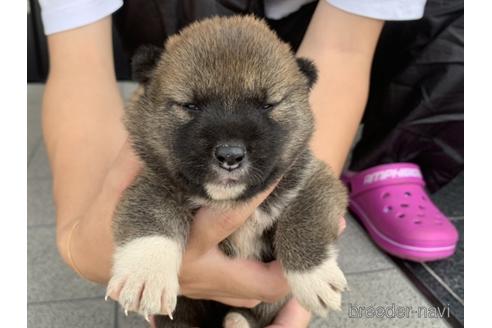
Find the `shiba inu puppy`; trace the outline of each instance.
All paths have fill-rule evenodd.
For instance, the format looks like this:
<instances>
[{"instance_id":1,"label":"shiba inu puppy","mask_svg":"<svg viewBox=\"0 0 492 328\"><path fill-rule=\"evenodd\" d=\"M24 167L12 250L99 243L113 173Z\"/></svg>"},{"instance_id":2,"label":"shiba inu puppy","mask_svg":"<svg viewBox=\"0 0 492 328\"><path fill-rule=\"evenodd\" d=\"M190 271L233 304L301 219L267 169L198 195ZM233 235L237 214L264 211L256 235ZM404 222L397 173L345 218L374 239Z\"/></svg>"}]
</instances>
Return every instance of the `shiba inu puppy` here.
<instances>
[{"instance_id":1,"label":"shiba inu puppy","mask_svg":"<svg viewBox=\"0 0 492 328\"><path fill-rule=\"evenodd\" d=\"M228 256L269 261L279 259L294 297L308 310L323 316L330 309L340 309L341 294L347 283L338 265L335 244L340 216L344 214L347 203L346 191L337 177L320 161L314 158L309 148L309 141L313 131L313 117L308 100L309 92L317 77L316 68L308 59L296 58L288 45L282 42L262 21L251 16L226 18L213 18L194 23L168 39L163 49L143 46L133 59L134 74L141 84L141 89L127 108L125 122L135 149L144 164L144 169L124 194L115 214L113 230L116 244L112 276L107 290L120 289L119 303L126 309L136 311L145 316L159 314L164 308L174 319L161 315L157 317L158 327L262 327L270 323L286 300L271 304L262 303L252 309L236 309L211 301L199 301L180 296L178 277L182 256L194 213L199 206L232 208L247 201L279 180L277 187L241 227L219 245Z\"/></svg>"}]
</instances>

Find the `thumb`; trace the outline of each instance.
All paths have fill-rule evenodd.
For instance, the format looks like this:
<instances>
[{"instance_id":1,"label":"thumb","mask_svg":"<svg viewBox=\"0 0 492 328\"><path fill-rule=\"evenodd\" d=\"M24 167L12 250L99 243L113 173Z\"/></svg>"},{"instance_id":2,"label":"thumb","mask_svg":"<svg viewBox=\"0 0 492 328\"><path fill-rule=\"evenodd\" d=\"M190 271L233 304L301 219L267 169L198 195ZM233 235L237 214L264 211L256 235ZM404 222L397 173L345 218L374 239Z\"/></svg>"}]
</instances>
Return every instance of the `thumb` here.
<instances>
[{"instance_id":1,"label":"thumb","mask_svg":"<svg viewBox=\"0 0 492 328\"><path fill-rule=\"evenodd\" d=\"M215 208L200 208L196 214L193 221L187 246L187 251L198 256L205 253L226 238L242 225L254 211L274 189L276 185L276 182L266 190L257 195L247 203L239 205L232 209L226 211Z\"/></svg>"}]
</instances>

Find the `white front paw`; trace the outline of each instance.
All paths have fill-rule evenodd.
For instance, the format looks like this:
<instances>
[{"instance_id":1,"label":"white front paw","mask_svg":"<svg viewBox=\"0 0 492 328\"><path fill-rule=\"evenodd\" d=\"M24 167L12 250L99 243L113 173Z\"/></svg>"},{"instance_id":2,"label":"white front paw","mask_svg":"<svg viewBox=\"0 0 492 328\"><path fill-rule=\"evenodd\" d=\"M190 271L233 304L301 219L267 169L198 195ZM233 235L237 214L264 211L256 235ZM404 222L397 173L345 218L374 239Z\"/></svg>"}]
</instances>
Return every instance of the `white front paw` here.
<instances>
[{"instance_id":1,"label":"white front paw","mask_svg":"<svg viewBox=\"0 0 492 328\"><path fill-rule=\"evenodd\" d=\"M318 266L308 271L298 272L287 272L286 276L292 291L293 296L298 300L300 304L308 310L320 316L325 316L329 309L337 310L341 310L341 292L345 290L347 283L343 273L338 266L336 259L337 258L333 256Z\"/></svg>"},{"instance_id":2,"label":"white front paw","mask_svg":"<svg viewBox=\"0 0 492 328\"><path fill-rule=\"evenodd\" d=\"M119 294L119 302L125 310L138 312L146 318L155 314L166 314L171 317L176 305L179 289L178 276L181 259L181 248L177 242L169 238L158 236L137 238L118 248L114 255L113 274L107 288L107 294Z\"/></svg>"}]
</instances>

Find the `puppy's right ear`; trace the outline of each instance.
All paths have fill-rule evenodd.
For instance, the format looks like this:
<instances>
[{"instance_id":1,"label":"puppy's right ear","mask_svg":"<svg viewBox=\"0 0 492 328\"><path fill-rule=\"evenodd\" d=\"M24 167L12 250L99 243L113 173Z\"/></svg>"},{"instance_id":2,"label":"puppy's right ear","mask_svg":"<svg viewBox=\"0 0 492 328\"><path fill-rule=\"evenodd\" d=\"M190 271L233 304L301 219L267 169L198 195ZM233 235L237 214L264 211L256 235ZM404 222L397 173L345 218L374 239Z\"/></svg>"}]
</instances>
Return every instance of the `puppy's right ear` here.
<instances>
[{"instance_id":1,"label":"puppy's right ear","mask_svg":"<svg viewBox=\"0 0 492 328\"><path fill-rule=\"evenodd\" d=\"M133 79L142 84L146 84L149 80L151 76L152 72L161 56L163 49L154 45L143 45L136 50L131 62L132 72Z\"/></svg>"}]
</instances>

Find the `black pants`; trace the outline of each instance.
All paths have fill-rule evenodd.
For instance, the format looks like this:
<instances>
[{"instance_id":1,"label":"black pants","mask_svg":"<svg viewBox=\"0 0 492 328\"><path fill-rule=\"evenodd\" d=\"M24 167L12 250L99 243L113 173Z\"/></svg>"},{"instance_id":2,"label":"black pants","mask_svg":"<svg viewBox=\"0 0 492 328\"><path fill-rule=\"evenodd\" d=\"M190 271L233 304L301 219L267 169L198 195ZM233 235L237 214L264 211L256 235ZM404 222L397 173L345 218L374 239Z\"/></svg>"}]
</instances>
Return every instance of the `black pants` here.
<instances>
[{"instance_id":1,"label":"black pants","mask_svg":"<svg viewBox=\"0 0 492 328\"><path fill-rule=\"evenodd\" d=\"M386 22L374 57L369 98L364 115L362 137L354 149L350 169L361 170L378 164L409 161L418 164L421 168L430 191L435 191L447 183L463 170L464 160L463 142L464 104L463 94L464 80L463 66L464 48L463 26L464 6L463 1L449 0L429 0L423 18L417 21L399 22ZM115 15L115 22L126 49L131 55L139 45L149 43L162 46L168 36L174 34L192 21L211 16L250 13L263 17L263 1L215 0L127 0L124 5ZM280 20L266 20L273 30L296 51L300 44L316 6L316 2L304 6L296 12Z\"/></svg>"}]
</instances>

